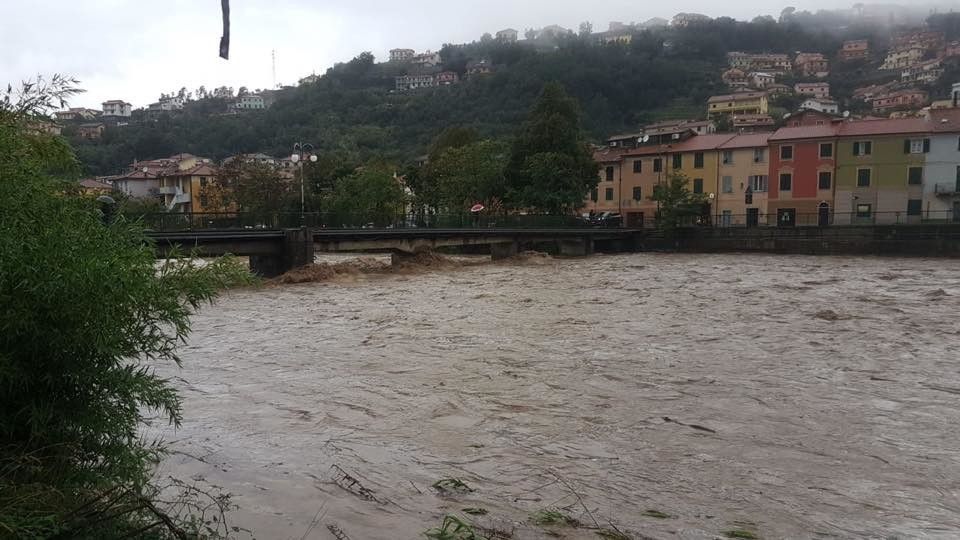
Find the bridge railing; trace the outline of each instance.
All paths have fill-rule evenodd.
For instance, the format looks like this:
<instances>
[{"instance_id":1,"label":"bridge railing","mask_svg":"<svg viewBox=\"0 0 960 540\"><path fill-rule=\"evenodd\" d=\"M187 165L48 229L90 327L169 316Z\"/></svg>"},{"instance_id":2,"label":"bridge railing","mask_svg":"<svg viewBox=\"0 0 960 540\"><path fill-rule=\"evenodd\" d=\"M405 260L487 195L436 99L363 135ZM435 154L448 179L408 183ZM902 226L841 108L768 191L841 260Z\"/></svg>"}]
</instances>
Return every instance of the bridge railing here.
<instances>
[{"instance_id":1,"label":"bridge railing","mask_svg":"<svg viewBox=\"0 0 960 540\"><path fill-rule=\"evenodd\" d=\"M125 219L141 222L147 229L160 232L239 229L270 229L306 227L324 229L403 229L426 228L555 228L590 227L590 223L576 216L532 214L512 215L491 215L466 213L454 214L438 214L378 215L343 213L293 213L289 212L267 213L233 213L159 213L125 214Z\"/></svg>"}]
</instances>

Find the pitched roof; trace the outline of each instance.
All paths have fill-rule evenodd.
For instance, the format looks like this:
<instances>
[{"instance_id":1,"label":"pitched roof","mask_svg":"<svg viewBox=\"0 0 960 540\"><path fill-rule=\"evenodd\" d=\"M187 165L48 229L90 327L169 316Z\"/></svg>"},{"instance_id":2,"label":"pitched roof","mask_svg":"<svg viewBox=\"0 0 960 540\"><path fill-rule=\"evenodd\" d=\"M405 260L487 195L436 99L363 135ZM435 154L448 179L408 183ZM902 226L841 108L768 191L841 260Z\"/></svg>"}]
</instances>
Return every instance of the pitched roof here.
<instances>
[{"instance_id":1,"label":"pitched roof","mask_svg":"<svg viewBox=\"0 0 960 540\"><path fill-rule=\"evenodd\" d=\"M919 118L905 118L901 119L863 120L845 122L840 124L839 136L888 135L914 133L924 133L930 131L930 125L925 119Z\"/></svg>"},{"instance_id":2,"label":"pitched roof","mask_svg":"<svg viewBox=\"0 0 960 540\"><path fill-rule=\"evenodd\" d=\"M780 128L768 138L769 142L776 142L794 140L834 138L837 134L838 126L832 125L809 126L789 127Z\"/></svg>"},{"instance_id":3,"label":"pitched roof","mask_svg":"<svg viewBox=\"0 0 960 540\"><path fill-rule=\"evenodd\" d=\"M772 134L770 133L759 133L755 134L744 134L735 136L719 146L720 149L733 149L746 148L765 147L768 145L768 141Z\"/></svg>"},{"instance_id":4,"label":"pitched roof","mask_svg":"<svg viewBox=\"0 0 960 540\"><path fill-rule=\"evenodd\" d=\"M729 134L716 134L698 135L672 145L668 145L669 152L686 152L712 150L719 148L723 144L729 141L735 135Z\"/></svg>"},{"instance_id":5,"label":"pitched roof","mask_svg":"<svg viewBox=\"0 0 960 540\"><path fill-rule=\"evenodd\" d=\"M929 114L930 116L929 124L933 132L950 132L955 133L960 132L960 109L939 109L935 110L931 110Z\"/></svg>"},{"instance_id":6,"label":"pitched roof","mask_svg":"<svg viewBox=\"0 0 960 540\"><path fill-rule=\"evenodd\" d=\"M619 148L605 148L594 151L593 156L594 160L601 163L607 163L620 161L627 152L627 149Z\"/></svg>"},{"instance_id":7,"label":"pitched roof","mask_svg":"<svg viewBox=\"0 0 960 540\"><path fill-rule=\"evenodd\" d=\"M766 92L744 92L742 93L712 96L708 99L708 103L734 101L748 99L754 99L765 96Z\"/></svg>"},{"instance_id":8,"label":"pitched roof","mask_svg":"<svg viewBox=\"0 0 960 540\"><path fill-rule=\"evenodd\" d=\"M93 189L112 190L113 186L109 184L90 178L84 179L79 182L79 186L89 189Z\"/></svg>"}]
</instances>

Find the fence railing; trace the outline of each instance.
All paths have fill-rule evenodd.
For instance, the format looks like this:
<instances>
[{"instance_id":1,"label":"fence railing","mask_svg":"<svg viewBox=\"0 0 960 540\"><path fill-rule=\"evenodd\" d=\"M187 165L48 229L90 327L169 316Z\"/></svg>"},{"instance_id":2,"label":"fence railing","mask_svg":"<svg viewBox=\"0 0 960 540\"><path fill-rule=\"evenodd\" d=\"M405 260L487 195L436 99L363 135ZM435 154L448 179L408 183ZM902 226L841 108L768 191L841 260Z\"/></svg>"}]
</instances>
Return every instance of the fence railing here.
<instances>
[{"instance_id":1,"label":"fence railing","mask_svg":"<svg viewBox=\"0 0 960 540\"><path fill-rule=\"evenodd\" d=\"M373 215L365 214L279 212L275 213L168 213L124 214L128 220L140 221L148 230L159 231L220 230L227 229L273 229L307 227L321 229L402 229L431 228L507 228L522 229L545 228L622 227L656 229L660 224L655 220L646 220L642 223L627 223L614 217L601 223L573 215L520 214L516 215L446 214ZM752 227L813 227L940 224L960 224L960 211L946 210L923 212L919 216L902 212L820 212L806 213L788 212L745 214L725 214L706 216L686 216L676 225L683 227L741 228Z\"/></svg>"},{"instance_id":2,"label":"fence railing","mask_svg":"<svg viewBox=\"0 0 960 540\"><path fill-rule=\"evenodd\" d=\"M466 213L458 214L416 214L394 215L387 214L303 213L282 212L272 213L169 213L124 214L126 219L141 222L148 230L159 231L214 230L233 229L272 229L306 227L321 229L405 229L428 228L518 228L523 229L589 227L590 223L576 216L528 214L518 215L486 215Z\"/></svg>"}]
</instances>

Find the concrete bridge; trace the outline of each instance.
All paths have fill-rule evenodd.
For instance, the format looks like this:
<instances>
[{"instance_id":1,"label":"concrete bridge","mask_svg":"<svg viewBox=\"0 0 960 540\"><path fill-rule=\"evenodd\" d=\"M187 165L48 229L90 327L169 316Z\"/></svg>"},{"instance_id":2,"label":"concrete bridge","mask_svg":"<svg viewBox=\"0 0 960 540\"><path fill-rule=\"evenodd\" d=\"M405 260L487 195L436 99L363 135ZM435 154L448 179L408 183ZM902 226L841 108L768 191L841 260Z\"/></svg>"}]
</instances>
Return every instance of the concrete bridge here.
<instances>
[{"instance_id":1,"label":"concrete bridge","mask_svg":"<svg viewBox=\"0 0 960 540\"><path fill-rule=\"evenodd\" d=\"M633 250L646 233L640 229L572 227L568 228L462 228L441 229L421 228L399 229L340 229L336 230L304 228L292 229L237 229L186 231L156 231L146 233L156 244L158 255L165 255L174 249L196 253L201 256L219 256L227 254L249 257L251 270L264 277L273 277L297 267L312 263L316 252L389 252L396 259L434 248L454 246L489 246L493 259L500 259L516 255L524 244L552 243L562 256L583 256L591 254L598 244L625 250Z\"/></svg>"}]
</instances>

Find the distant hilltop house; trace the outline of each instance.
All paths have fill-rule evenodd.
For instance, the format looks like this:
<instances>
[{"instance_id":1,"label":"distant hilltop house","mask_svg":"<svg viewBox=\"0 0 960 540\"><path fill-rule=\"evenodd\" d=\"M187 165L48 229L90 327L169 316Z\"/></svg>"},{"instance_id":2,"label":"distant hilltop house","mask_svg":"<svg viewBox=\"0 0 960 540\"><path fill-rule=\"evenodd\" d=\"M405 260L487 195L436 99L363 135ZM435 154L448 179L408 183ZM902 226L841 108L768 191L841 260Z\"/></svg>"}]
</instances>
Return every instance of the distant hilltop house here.
<instances>
[{"instance_id":1,"label":"distant hilltop house","mask_svg":"<svg viewBox=\"0 0 960 540\"><path fill-rule=\"evenodd\" d=\"M676 27L686 27L695 24L709 22L713 19L706 15L695 13L680 13L675 15L671 24Z\"/></svg>"},{"instance_id":2,"label":"distant hilltop house","mask_svg":"<svg viewBox=\"0 0 960 540\"><path fill-rule=\"evenodd\" d=\"M408 61L415 66L426 67L435 67L440 65L442 61L439 52L435 52L427 51L427 52L415 55Z\"/></svg>"},{"instance_id":3,"label":"distant hilltop house","mask_svg":"<svg viewBox=\"0 0 960 540\"><path fill-rule=\"evenodd\" d=\"M891 92L894 86L894 83L888 83L883 85L871 85L854 89L852 96L855 99L868 102L872 101L874 97Z\"/></svg>"},{"instance_id":4,"label":"distant hilltop house","mask_svg":"<svg viewBox=\"0 0 960 540\"><path fill-rule=\"evenodd\" d=\"M791 94L793 92L792 88L784 84L772 84L767 86L766 90L769 96L773 97Z\"/></svg>"},{"instance_id":5,"label":"distant hilltop house","mask_svg":"<svg viewBox=\"0 0 960 540\"><path fill-rule=\"evenodd\" d=\"M518 41L519 33L516 29L508 28L503 30L496 32L496 37L497 41L504 43L512 43Z\"/></svg>"},{"instance_id":6,"label":"distant hilltop house","mask_svg":"<svg viewBox=\"0 0 960 540\"><path fill-rule=\"evenodd\" d=\"M829 61L822 53L808 53L800 52L795 56L794 63L794 70L803 76L808 77L825 77L829 75Z\"/></svg>"},{"instance_id":7,"label":"distant hilltop house","mask_svg":"<svg viewBox=\"0 0 960 540\"><path fill-rule=\"evenodd\" d=\"M311 74L298 80L298 84L300 86L312 84L319 80L319 76L315 74Z\"/></svg>"},{"instance_id":8,"label":"distant hilltop house","mask_svg":"<svg viewBox=\"0 0 960 540\"><path fill-rule=\"evenodd\" d=\"M748 75L753 84L753 87L757 89L766 89L769 85L774 84L776 80L776 76L770 73L760 72L755 72Z\"/></svg>"},{"instance_id":9,"label":"distant hilltop house","mask_svg":"<svg viewBox=\"0 0 960 540\"><path fill-rule=\"evenodd\" d=\"M492 73L493 69L490 63L485 58L478 61L471 61L467 63L466 68L467 75L471 77Z\"/></svg>"},{"instance_id":10,"label":"distant hilltop house","mask_svg":"<svg viewBox=\"0 0 960 540\"><path fill-rule=\"evenodd\" d=\"M109 100L102 103L102 115L105 116L121 118L129 118L132 114L132 105L122 100Z\"/></svg>"},{"instance_id":11,"label":"distant hilltop house","mask_svg":"<svg viewBox=\"0 0 960 540\"><path fill-rule=\"evenodd\" d=\"M936 82L945 73L940 59L927 60L906 68L901 73L901 82L915 82L925 84L931 84Z\"/></svg>"},{"instance_id":12,"label":"distant hilltop house","mask_svg":"<svg viewBox=\"0 0 960 540\"><path fill-rule=\"evenodd\" d=\"M82 138L90 140L97 140L101 138L105 128L104 123L88 123L84 124L80 124L77 128L77 135Z\"/></svg>"},{"instance_id":13,"label":"distant hilltop house","mask_svg":"<svg viewBox=\"0 0 960 540\"><path fill-rule=\"evenodd\" d=\"M438 77L439 73L436 70L420 69L407 74L395 77L395 89L400 92L415 90L422 88L429 88L439 86Z\"/></svg>"},{"instance_id":14,"label":"distant hilltop house","mask_svg":"<svg viewBox=\"0 0 960 540\"><path fill-rule=\"evenodd\" d=\"M803 96L810 96L818 98L826 98L830 96L830 84L826 82L815 82L813 83L797 83L794 88L796 94Z\"/></svg>"},{"instance_id":15,"label":"distant hilltop house","mask_svg":"<svg viewBox=\"0 0 960 540\"><path fill-rule=\"evenodd\" d=\"M901 49L891 49L888 53L884 62L879 69L884 70L898 70L903 69L921 62L926 54L926 49L919 46L911 46Z\"/></svg>"},{"instance_id":16,"label":"distant hilltop house","mask_svg":"<svg viewBox=\"0 0 960 540\"><path fill-rule=\"evenodd\" d=\"M164 96L157 102L148 105L148 112L166 112L180 110L184 109L184 99L178 96Z\"/></svg>"},{"instance_id":17,"label":"distant hilltop house","mask_svg":"<svg viewBox=\"0 0 960 540\"><path fill-rule=\"evenodd\" d=\"M459 81L459 76L456 72L450 71L444 71L436 74L436 82L438 86L446 86L450 85L455 84Z\"/></svg>"},{"instance_id":18,"label":"distant hilltop house","mask_svg":"<svg viewBox=\"0 0 960 540\"><path fill-rule=\"evenodd\" d=\"M789 73L792 69L792 64L787 54L753 54L736 51L727 53L728 63L730 67L742 70L746 72L752 71L767 72L777 74Z\"/></svg>"},{"instance_id":19,"label":"distant hilltop house","mask_svg":"<svg viewBox=\"0 0 960 540\"><path fill-rule=\"evenodd\" d=\"M391 62L402 62L409 61L415 55L415 51L413 49L399 48L389 50L389 56Z\"/></svg>"},{"instance_id":20,"label":"distant hilltop house","mask_svg":"<svg viewBox=\"0 0 960 540\"><path fill-rule=\"evenodd\" d=\"M885 113L897 109L922 107L927 104L929 97L926 91L915 89L906 89L875 96L872 100L873 110L879 113Z\"/></svg>"},{"instance_id":21,"label":"distant hilltop house","mask_svg":"<svg viewBox=\"0 0 960 540\"><path fill-rule=\"evenodd\" d=\"M835 100L828 98L811 98L804 101L800 106L801 110L808 110L831 114L839 114L839 104Z\"/></svg>"},{"instance_id":22,"label":"distant hilltop house","mask_svg":"<svg viewBox=\"0 0 960 540\"><path fill-rule=\"evenodd\" d=\"M869 40L850 40L844 42L841 49L838 54L839 59L843 61L848 61L868 58L870 53L869 44Z\"/></svg>"},{"instance_id":23,"label":"distant hilltop house","mask_svg":"<svg viewBox=\"0 0 960 540\"><path fill-rule=\"evenodd\" d=\"M596 33L592 36L598 44L609 44L613 43L628 44L632 43L634 35L634 28L621 22L613 21L609 23L608 31Z\"/></svg>"},{"instance_id":24,"label":"distant hilltop house","mask_svg":"<svg viewBox=\"0 0 960 540\"><path fill-rule=\"evenodd\" d=\"M737 68L731 68L723 73L721 77L726 85L731 88L744 88L750 86L750 81L744 71Z\"/></svg>"},{"instance_id":25,"label":"distant hilltop house","mask_svg":"<svg viewBox=\"0 0 960 540\"><path fill-rule=\"evenodd\" d=\"M231 103L227 106L230 110L239 112L239 111L262 110L266 108L266 103L264 97L259 94L244 94L246 95L239 96Z\"/></svg>"},{"instance_id":26,"label":"distant hilltop house","mask_svg":"<svg viewBox=\"0 0 960 540\"><path fill-rule=\"evenodd\" d=\"M898 34L891 41L891 49L904 49L916 47L929 51L940 50L944 48L945 44L945 37L942 32L934 31L917 31Z\"/></svg>"},{"instance_id":27,"label":"distant hilltop house","mask_svg":"<svg viewBox=\"0 0 960 540\"><path fill-rule=\"evenodd\" d=\"M79 121L92 120L98 117L102 112L92 109L84 108L71 108L67 110L55 112L54 115L57 120L64 121Z\"/></svg>"},{"instance_id":28,"label":"distant hilltop house","mask_svg":"<svg viewBox=\"0 0 960 540\"><path fill-rule=\"evenodd\" d=\"M708 99L707 106L707 113L709 118L715 118L722 115L753 114L767 114L768 110L768 95L764 92L741 92L732 94L713 96Z\"/></svg>"},{"instance_id":29,"label":"distant hilltop house","mask_svg":"<svg viewBox=\"0 0 960 540\"><path fill-rule=\"evenodd\" d=\"M768 131L772 131L775 127L775 122L774 118L767 114L740 114L731 116L731 126L736 132L743 133Z\"/></svg>"}]
</instances>

